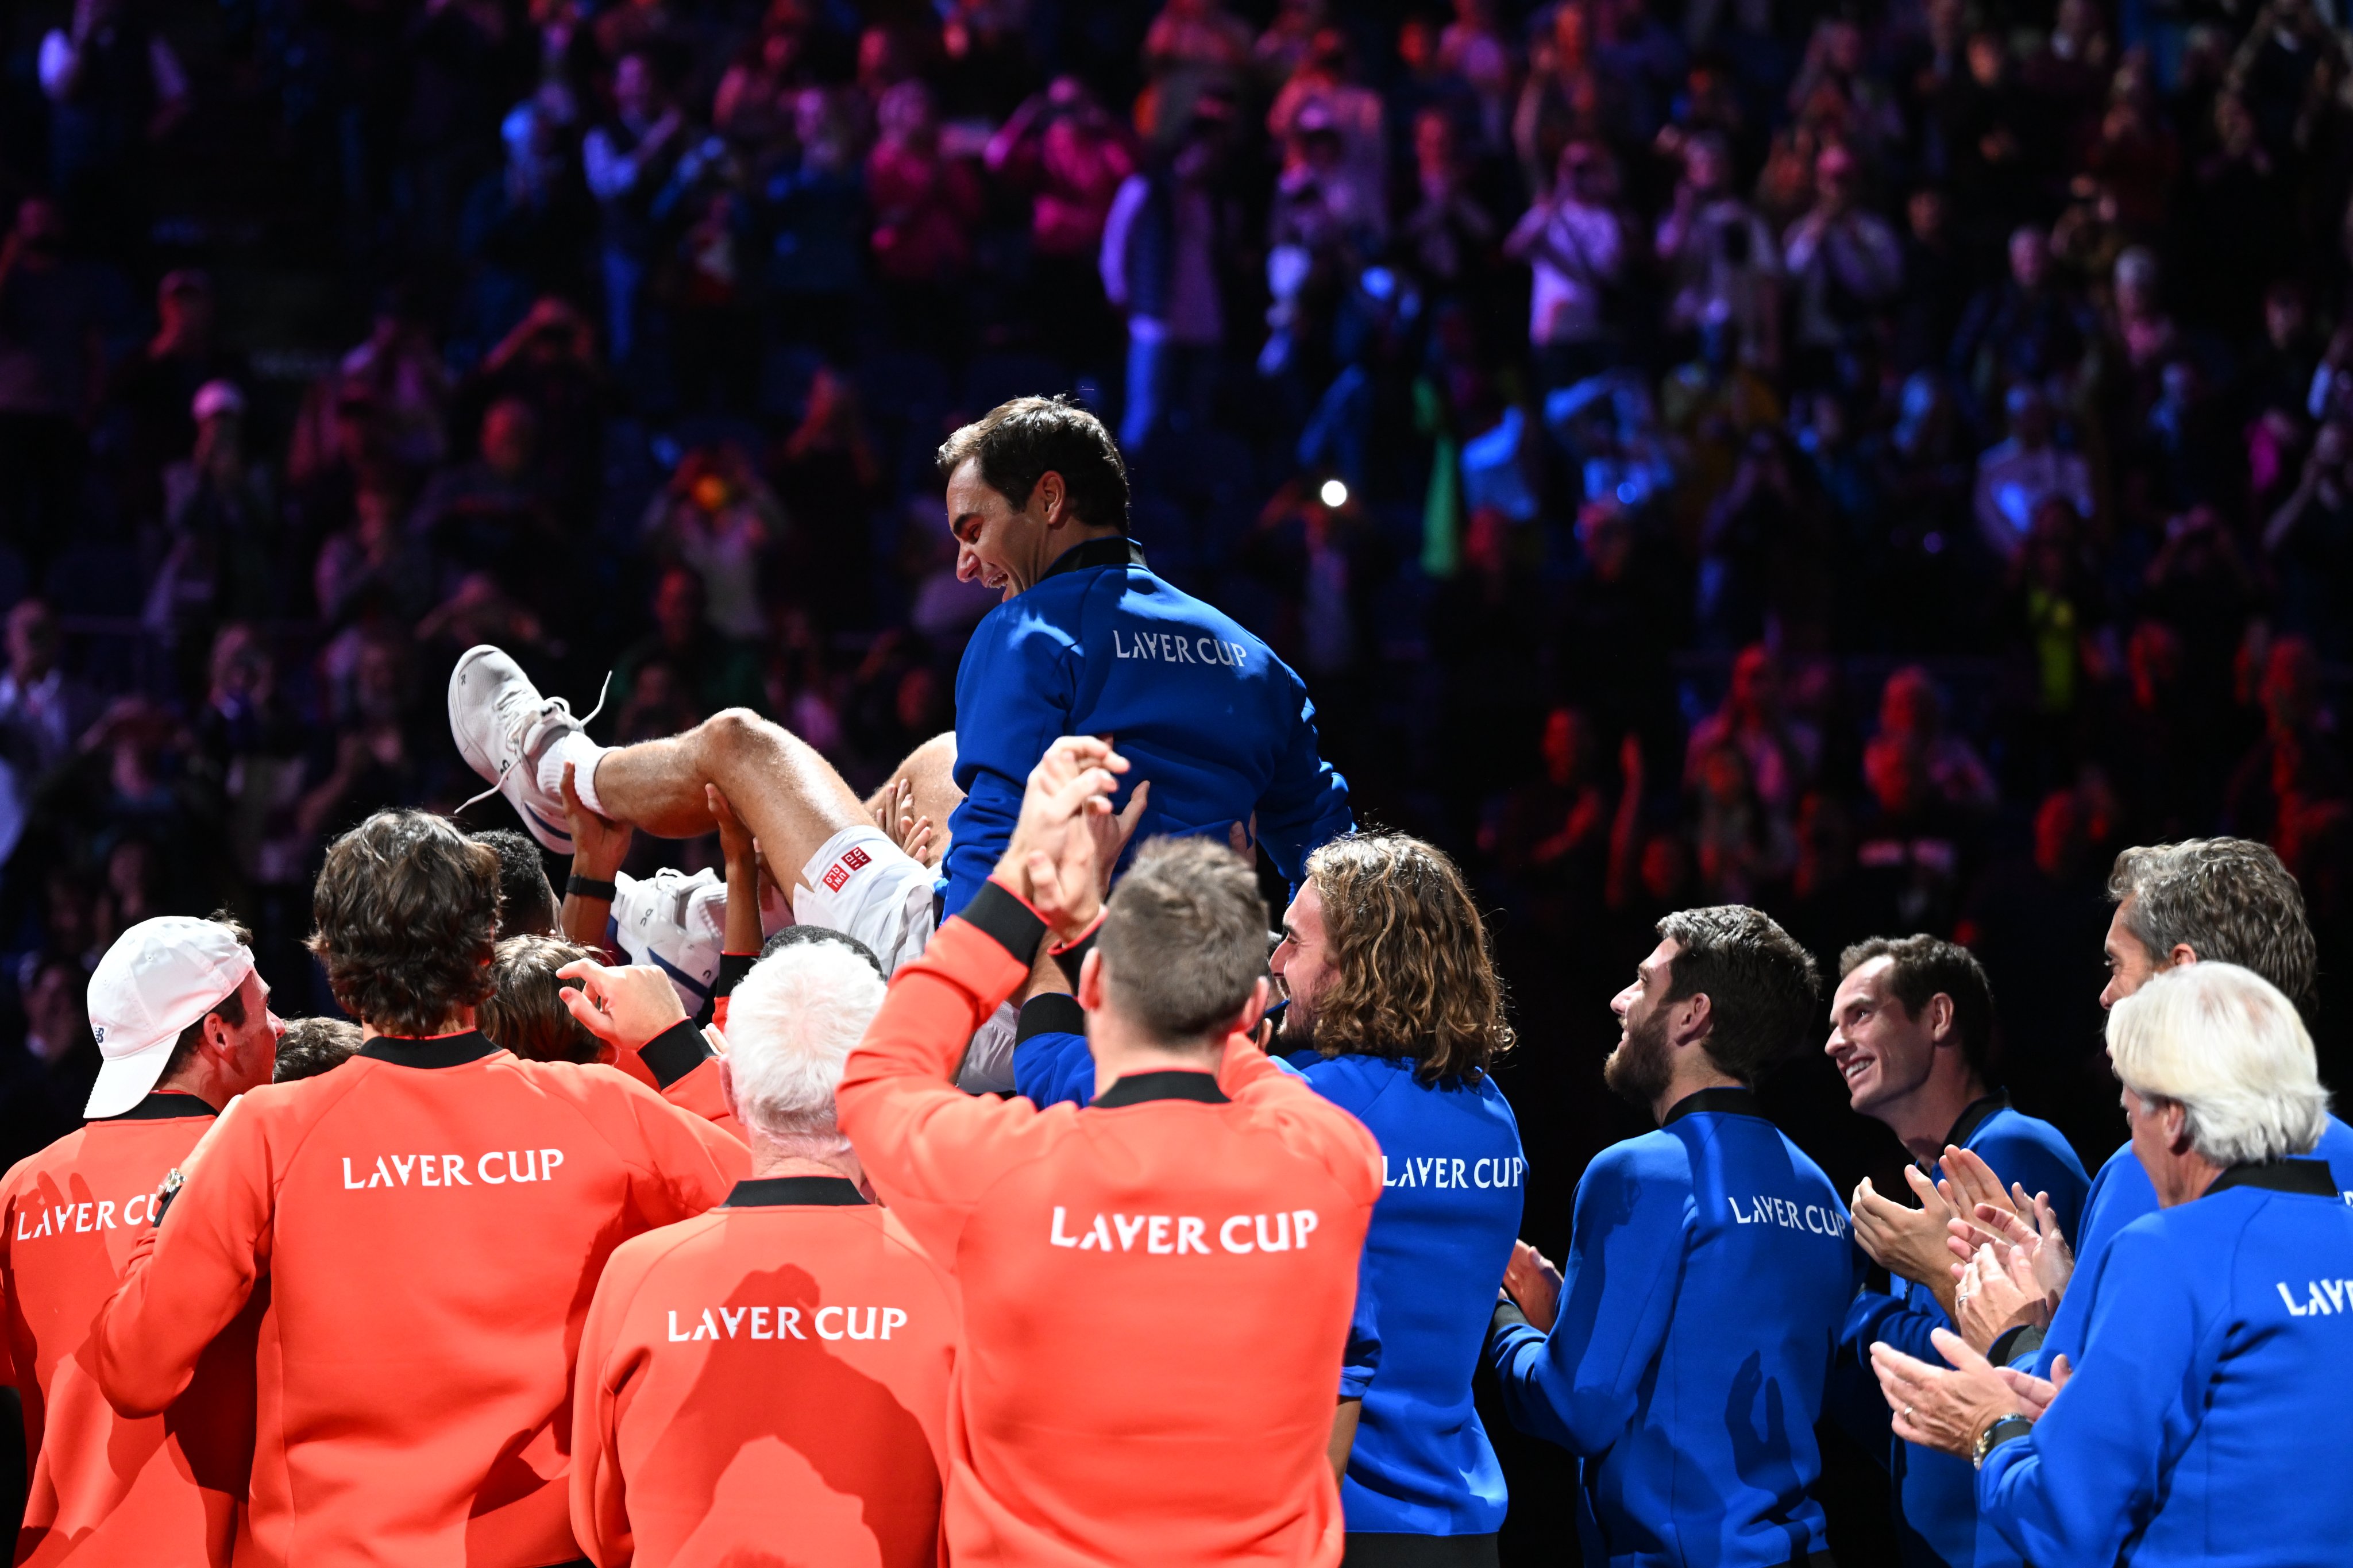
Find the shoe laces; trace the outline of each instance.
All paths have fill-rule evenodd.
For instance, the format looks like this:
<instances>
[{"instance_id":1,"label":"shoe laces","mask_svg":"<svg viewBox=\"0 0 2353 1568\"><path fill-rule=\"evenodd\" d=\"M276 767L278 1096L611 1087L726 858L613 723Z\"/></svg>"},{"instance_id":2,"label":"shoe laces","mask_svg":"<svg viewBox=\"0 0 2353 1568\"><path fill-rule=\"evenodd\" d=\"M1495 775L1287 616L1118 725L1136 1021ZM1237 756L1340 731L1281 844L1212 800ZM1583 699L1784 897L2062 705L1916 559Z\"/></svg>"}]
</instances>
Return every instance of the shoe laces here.
<instances>
[{"instance_id":1,"label":"shoe laces","mask_svg":"<svg viewBox=\"0 0 2353 1568\"><path fill-rule=\"evenodd\" d=\"M517 687L510 687L501 692L494 703L494 711L501 727L522 730L512 755L501 764L489 787L459 805L459 814L501 792L512 768L530 755L532 736L544 726L546 718L552 713L572 718L568 700L559 696L543 698L526 713L517 711L528 704ZM597 701L586 716L575 721L582 730L600 713L608 697L612 673L609 668L601 686Z\"/></svg>"}]
</instances>

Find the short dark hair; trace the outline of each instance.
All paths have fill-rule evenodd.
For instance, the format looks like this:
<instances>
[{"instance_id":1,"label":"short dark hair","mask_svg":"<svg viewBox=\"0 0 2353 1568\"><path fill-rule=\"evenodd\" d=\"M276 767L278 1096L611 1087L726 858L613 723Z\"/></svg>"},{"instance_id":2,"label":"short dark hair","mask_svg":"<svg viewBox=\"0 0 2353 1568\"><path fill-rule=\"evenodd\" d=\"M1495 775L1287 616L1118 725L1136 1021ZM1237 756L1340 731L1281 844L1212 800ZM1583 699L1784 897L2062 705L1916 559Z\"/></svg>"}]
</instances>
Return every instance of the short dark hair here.
<instances>
[{"instance_id":1,"label":"short dark hair","mask_svg":"<svg viewBox=\"0 0 2353 1568\"><path fill-rule=\"evenodd\" d=\"M1862 965L1883 957L1892 961L1885 977L1888 989L1915 1019L1939 993L1950 998L1954 1011L1954 1025L1968 1067L1981 1079L1989 1079L1996 1013L1989 981L1979 961L1967 947L1924 933L1900 938L1873 937L1847 947L1840 956L1840 974L1842 979Z\"/></svg>"},{"instance_id":2,"label":"short dark hair","mask_svg":"<svg viewBox=\"0 0 2353 1568\"><path fill-rule=\"evenodd\" d=\"M1237 1014L1268 967L1268 910L1257 885L1255 869L1221 843L1202 837L1161 838L1145 843L1112 894L1097 939L1104 987L1117 1010L1159 1045L1198 1045L1209 1031Z\"/></svg>"},{"instance_id":3,"label":"short dark hair","mask_svg":"<svg viewBox=\"0 0 2353 1568\"><path fill-rule=\"evenodd\" d=\"M1061 476L1070 510L1085 525L1128 530L1128 477L1115 440L1099 418L1065 396L1022 396L1003 404L952 434L936 453L938 475L944 483L966 459L976 459L980 479L1018 509L1025 507L1042 476L1050 470Z\"/></svg>"},{"instance_id":4,"label":"short dark hair","mask_svg":"<svg viewBox=\"0 0 2353 1568\"><path fill-rule=\"evenodd\" d=\"M537 843L518 830L503 827L470 832L471 840L488 846L500 857L500 935L551 934L560 922L560 908Z\"/></svg>"},{"instance_id":5,"label":"short dark hair","mask_svg":"<svg viewBox=\"0 0 2353 1568\"><path fill-rule=\"evenodd\" d=\"M380 810L332 844L314 885L314 931L307 944L323 965L332 994L345 1011L394 1037L429 1037L459 1010L479 1005L492 990L490 967L497 937L500 861L493 849L466 838L446 819L417 809Z\"/></svg>"},{"instance_id":6,"label":"short dark hair","mask_svg":"<svg viewBox=\"0 0 2353 1568\"><path fill-rule=\"evenodd\" d=\"M787 947L819 942L832 943L847 947L866 962L887 982L890 976L880 958L868 944L849 934L824 927L797 923L778 931L765 942L759 955L761 961Z\"/></svg>"},{"instance_id":7,"label":"short dark hair","mask_svg":"<svg viewBox=\"0 0 2353 1568\"><path fill-rule=\"evenodd\" d=\"M284 1083L316 1077L342 1064L359 1049L364 1040L360 1026L345 1019L317 1016L290 1021L277 1042L272 1082Z\"/></svg>"},{"instance_id":8,"label":"short dark hair","mask_svg":"<svg viewBox=\"0 0 2353 1568\"><path fill-rule=\"evenodd\" d=\"M2155 961L2163 962L2177 944L2189 945L2200 961L2230 963L2252 970L2281 991L2308 1017L2315 1008L2317 955L2299 884L2268 846L2243 838L2216 837L2126 848L2116 856L2107 890L2111 900L2126 906L2124 925Z\"/></svg>"},{"instance_id":9,"label":"short dark hair","mask_svg":"<svg viewBox=\"0 0 2353 1568\"><path fill-rule=\"evenodd\" d=\"M248 1021L241 984L180 1033L156 1082L160 1085L185 1068L202 1044L205 1018L216 1015L231 1028L242 1028ZM252 932L226 910L216 910L206 919L227 927L239 944L251 948Z\"/></svg>"},{"instance_id":10,"label":"short dark hair","mask_svg":"<svg viewBox=\"0 0 2353 1568\"><path fill-rule=\"evenodd\" d=\"M492 991L477 1010L479 1029L491 1042L527 1060L589 1063L601 1060L600 1043L572 1015L559 993L577 983L558 981L555 972L576 961L596 957L587 948L557 937L522 932L499 941L491 968Z\"/></svg>"},{"instance_id":11,"label":"short dark hair","mask_svg":"<svg viewBox=\"0 0 2353 1568\"><path fill-rule=\"evenodd\" d=\"M1799 1047L1820 1004L1820 980L1812 955L1767 915L1747 906L1725 905L1672 912L1657 922L1657 934L1681 947L1672 963L1669 1001L1705 993L1711 1002L1709 1031L1703 1044L1717 1068L1747 1084Z\"/></svg>"}]
</instances>

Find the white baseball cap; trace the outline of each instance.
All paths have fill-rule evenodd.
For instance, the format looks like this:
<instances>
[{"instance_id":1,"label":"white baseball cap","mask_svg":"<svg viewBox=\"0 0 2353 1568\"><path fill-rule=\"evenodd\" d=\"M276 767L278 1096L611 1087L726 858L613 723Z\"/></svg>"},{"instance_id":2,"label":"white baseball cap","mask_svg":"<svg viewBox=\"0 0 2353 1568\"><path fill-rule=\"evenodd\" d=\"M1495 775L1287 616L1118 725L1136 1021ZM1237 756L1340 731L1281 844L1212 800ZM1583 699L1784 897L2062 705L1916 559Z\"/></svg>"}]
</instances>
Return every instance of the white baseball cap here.
<instances>
[{"instance_id":1,"label":"white baseball cap","mask_svg":"<svg viewBox=\"0 0 2353 1568\"><path fill-rule=\"evenodd\" d=\"M84 1110L87 1118L111 1117L128 1111L155 1088L180 1034L239 989L255 966L251 952L227 925L212 920L167 915L141 921L125 931L100 960L88 985L88 1012L103 1062Z\"/></svg>"}]
</instances>

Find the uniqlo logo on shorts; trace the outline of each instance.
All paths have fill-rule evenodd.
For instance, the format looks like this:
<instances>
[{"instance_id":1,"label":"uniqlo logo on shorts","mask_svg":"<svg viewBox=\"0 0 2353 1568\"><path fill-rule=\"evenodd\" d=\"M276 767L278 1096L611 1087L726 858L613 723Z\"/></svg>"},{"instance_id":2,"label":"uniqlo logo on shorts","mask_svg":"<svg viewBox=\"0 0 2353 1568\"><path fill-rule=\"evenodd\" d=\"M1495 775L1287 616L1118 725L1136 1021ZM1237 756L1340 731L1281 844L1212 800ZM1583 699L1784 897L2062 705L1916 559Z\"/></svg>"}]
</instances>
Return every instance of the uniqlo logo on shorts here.
<instances>
[{"instance_id":1,"label":"uniqlo logo on shorts","mask_svg":"<svg viewBox=\"0 0 2353 1568\"><path fill-rule=\"evenodd\" d=\"M852 847L828 870L822 879L824 885L830 891L839 893L856 871L870 864L871 858L861 849Z\"/></svg>"}]
</instances>

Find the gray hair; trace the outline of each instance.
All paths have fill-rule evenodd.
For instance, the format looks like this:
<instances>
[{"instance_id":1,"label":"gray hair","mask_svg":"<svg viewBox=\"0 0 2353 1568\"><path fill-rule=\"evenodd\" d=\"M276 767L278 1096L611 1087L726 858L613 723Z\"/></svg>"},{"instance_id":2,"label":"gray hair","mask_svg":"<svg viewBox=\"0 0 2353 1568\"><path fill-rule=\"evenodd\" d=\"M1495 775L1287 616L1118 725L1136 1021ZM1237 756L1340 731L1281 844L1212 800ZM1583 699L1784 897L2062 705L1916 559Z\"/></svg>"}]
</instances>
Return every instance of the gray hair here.
<instances>
[{"instance_id":1,"label":"gray hair","mask_svg":"<svg viewBox=\"0 0 2353 1568\"><path fill-rule=\"evenodd\" d=\"M820 1156L844 1145L836 1122L835 1098L849 1052L858 1045L882 1003L886 985L871 961L850 946L824 941L783 947L759 962L737 986L729 1003L726 1058L741 1120L773 1142Z\"/></svg>"},{"instance_id":2,"label":"gray hair","mask_svg":"<svg viewBox=\"0 0 2353 1568\"><path fill-rule=\"evenodd\" d=\"M2308 1032L2290 1000L2263 977L2240 965L2203 961L2159 974L2113 1008L2107 1025L2108 1053L2118 1078L2137 1096L2183 1104L2190 1144L2204 1159L2224 1168L2310 1153L2325 1127L2329 1097L2318 1079L2315 1050Z\"/></svg>"},{"instance_id":3,"label":"gray hair","mask_svg":"<svg viewBox=\"0 0 2353 1568\"><path fill-rule=\"evenodd\" d=\"M2302 1011L2312 1008L2316 978L2316 953L2299 887L2269 847L2247 839L2221 837L2125 849L2117 856L2107 888L2110 898L2123 906L2123 926L2160 963L2177 944L2189 946L2201 962L2221 962L2251 969L2282 992Z\"/></svg>"},{"instance_id":4,"label":"gray hair","mask_svg":"<svg viewBox=\"0 0 2353 1568\"><path fill-rule=\"evenodd\" d=\"M1160 1045L1195 1045L1237 1013L1268 968L1268 910L1258 889L1255 870L1224 846L1205 838L1158 838L1144 847L1111 897L1097 941L1107 999L1111 1006Z\"/></svg>"}]
</instances>

